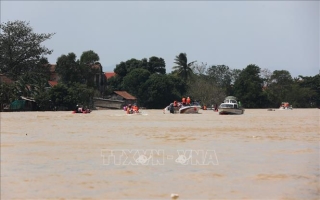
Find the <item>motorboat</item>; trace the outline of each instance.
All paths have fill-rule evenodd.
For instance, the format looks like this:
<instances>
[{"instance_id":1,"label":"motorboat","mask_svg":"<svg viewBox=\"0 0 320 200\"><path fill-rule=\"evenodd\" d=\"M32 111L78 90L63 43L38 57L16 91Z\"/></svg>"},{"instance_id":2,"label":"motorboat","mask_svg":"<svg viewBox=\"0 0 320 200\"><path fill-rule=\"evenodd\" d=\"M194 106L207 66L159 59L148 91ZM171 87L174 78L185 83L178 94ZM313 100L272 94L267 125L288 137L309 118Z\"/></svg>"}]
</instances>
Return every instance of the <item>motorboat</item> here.
<instances>
[{"instance_id":1,"label":"motorboat","mask_svg":"<svg viewBox=\"0 0 320 200\"><path fill-rule=\"evenodd\" d=\"M229 96L227 97L226 97L223 103L221 103L218 109L218 111L220 115L227 114L232 114L237 115L244 114L245 109L242 107L240 103L238 103L237 98L233 96Z\"/></svg>"},{"instance_id":2,"label":"motorboat","mask_svg":"<svg viewBox=\"0 0 320 200\"><path fill-rule=\"evenodd\" d=\"M201 107L202 106L195 105L191 105L189 106L184 106L179 109L179 113L182 114L192 114L199 113L199 111Z\"/></svg>"},{"instance_id":3,"label":"motorboat","mask_svg":"<svg viewBox=\"0 0 320 200\"><path fill-rule=\"evenodd\" d=\"M280 108L279 106L279 110L292 110L293 109L292 106L293 105L291 105L287 102L282 102Z\"/></svg>"},{"instance_id":4,"label":"motorboat","mask_svg":"<svg viewBox=\"0 0 320 200\"><path fill-rule=\"evenodd\" d=\"M178 106L174 106L173 103L172 103L163 110L163 113L182 114L197 114L201 108L201 106L197 103L195 102L189 105L184 105L179 103Z\"/></svg>"}]
</instances>

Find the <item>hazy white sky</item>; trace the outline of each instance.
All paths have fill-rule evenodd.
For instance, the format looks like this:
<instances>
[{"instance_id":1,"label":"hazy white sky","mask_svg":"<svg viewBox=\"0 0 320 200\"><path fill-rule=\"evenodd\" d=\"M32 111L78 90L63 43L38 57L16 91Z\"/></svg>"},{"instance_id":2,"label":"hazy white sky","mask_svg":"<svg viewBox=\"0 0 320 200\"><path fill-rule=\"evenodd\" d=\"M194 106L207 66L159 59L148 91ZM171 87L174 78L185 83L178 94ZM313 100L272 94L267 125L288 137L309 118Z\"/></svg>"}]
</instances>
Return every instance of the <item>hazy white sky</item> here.
<instances>
[{"instance_id":1,"label":"hazy white sky","mask_svg":"<svg viewBox=\"0 0 320 200\"><path fill-rule=\"evenodd\" d=\"M48 57L50 63L55 63L59 56L73 52L80 58L82 51L93 50L98 54L105 71L112 71L116 64L132 58L140 59L155 56L165 58L167 71L170 72L175 56L182 52L186 53L190 62L195 60L212 65L224 64L232 68L244 69L248 64L256 64L261 68L267 68L271 70L288 70L294 78L299 75L313 76L319 73L319 48L320 44L319 23L319 1L187 1L66 1L1 1L1 22L20 20L29 21L35 32L42 33L57 33L51 40L44 43L47 47L54 50L53 54Z\"/></svg>"}]
</instances>

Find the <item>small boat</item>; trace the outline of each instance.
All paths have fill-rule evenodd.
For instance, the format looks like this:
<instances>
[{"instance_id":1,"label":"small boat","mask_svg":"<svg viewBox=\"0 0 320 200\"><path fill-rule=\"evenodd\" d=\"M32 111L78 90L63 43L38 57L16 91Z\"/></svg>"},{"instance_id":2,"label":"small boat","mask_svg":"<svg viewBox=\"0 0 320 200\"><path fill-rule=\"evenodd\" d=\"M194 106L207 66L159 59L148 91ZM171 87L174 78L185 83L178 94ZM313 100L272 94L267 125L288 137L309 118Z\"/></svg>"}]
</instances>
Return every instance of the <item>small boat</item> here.
<instances>
[{"instance_id":1,"label":"small boat","mask_svg":"<svg viewBox=\"0 0 320 200\"><path fill-rule=\"evenodd\" d=\"M170 105L166 107L163 111L164 115L167 112L174 114L176 113L179 114L197 114L201 108L201 107L198 103L194 103L190 105L186 105L178 104L181 106L174 106L172 102Z\"/></svg>"},{"instance_id":2,"label":"small boat","mask_svg":"<svg viewBox=\"0 0 320 200\"><path fill-rule=\"evenodd\" d=\"M83 114L87 114L91 113L91 110L89 109L84 110L72 111L73 115L74 114L78 113L76 114L80 113Z\"/></svg>"},{"instance_id":3,"label":"small boat","mask_svg":"<svg viewBox=\"0 0 320 200\"><path fill-rule=\"evenodd\" d=\"M218 111L220 115L227 114L232 114L237 115L244 114L245 109L240 105L239 105L236 97L232 96L227 96L229 97L226 97L223 103L221 103L218 109Z\"/></svg>"},{"instance_id":4,"label":"small boat","mask_svg":"<svg viewBox=\"0 0 320 200\"><path fill-rule=\"evenodd\" d=\"M292 106L293 105L291 105L287 102L282 102L280 108L279 106L279 110L292 110L293 109Z\"/></svg>"},{"instance_id":5,"label":"small boat","mask_svg":"<svg viewBox=\"0 0 320 200\"><path fill-rule=\"evenodd\" d=\"M199 111L201 107L202 106L195 105L191 105L189 106L184 106L179 109L179 113L182 114L192 114L199 113Z\"/></svg>"}]
</instances>

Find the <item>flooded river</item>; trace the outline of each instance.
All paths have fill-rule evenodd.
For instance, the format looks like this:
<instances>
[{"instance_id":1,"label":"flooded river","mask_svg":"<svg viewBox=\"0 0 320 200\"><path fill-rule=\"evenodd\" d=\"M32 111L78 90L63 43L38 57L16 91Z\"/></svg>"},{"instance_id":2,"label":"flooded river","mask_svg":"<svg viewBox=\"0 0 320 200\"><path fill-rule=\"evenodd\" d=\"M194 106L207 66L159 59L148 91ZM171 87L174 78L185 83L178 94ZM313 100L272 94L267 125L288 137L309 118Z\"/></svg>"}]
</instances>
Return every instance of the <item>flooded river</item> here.
<instances>
[{"instance_id":1,"label":"flooded river","mask_svg":"<svg viewBox=\"0 0 320 200\"><path fill-rule=\"evenodd\" d=\"M265 109L247 109L244 115L219 115L211 110L200 110L200 114L163 114L162 110L143 110L141 115L126 115L122 110L101 110L86 114L73 114L69 112L25 112L1 113L1 199L52 199L56 198L121 199L170 199L172 193L179 194L179 199L319 199L319 109L298 109L283 111L278 110L272 111Z\"/></svg>"}]
</instances>

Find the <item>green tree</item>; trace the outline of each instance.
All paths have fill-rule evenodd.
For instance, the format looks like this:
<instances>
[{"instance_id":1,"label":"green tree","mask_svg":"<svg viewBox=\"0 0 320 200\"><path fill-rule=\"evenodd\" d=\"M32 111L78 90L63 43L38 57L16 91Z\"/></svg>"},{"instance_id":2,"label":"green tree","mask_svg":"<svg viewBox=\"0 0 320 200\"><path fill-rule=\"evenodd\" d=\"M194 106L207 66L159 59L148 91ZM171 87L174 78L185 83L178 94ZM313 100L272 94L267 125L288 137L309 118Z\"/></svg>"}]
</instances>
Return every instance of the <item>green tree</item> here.
<instances>
[{"instance_id":1,"label":"green tree","mask_svg":"<svg viewBox=\"0 0 320 200\"><path fill-rule=\"evenodd\" d=\"M296 81L301 88L310 89L312 92L309 94L314 94L307 100L306 101L309 107L316 107L320 108L320 74L318 74L314 76L299 76L299 80Z\"/></svg>"},{"instance_id":2,"label":"green tree","mask_svg":"<svg viewBox=\"0 0 320 200\"><path fill-rule=\"evenodd\" d=\"M276 98L271 100L279 106L280 105L282 101L289 101L289 95L292 91L291 89L293 82L293 80L291 76L289 71L285 70L275 70L270 77L271 83L268 84L268 91L269 89L271 93L276 94L274 95Z\"/></svg>"},{"instance_id":3,"label":"green tree","mask_svg":"<svg viewBox=\"0 0 320 200\"><path fill-rule=\"evenodd\" d=\"M93 87L99 94L99 96L102 96L105 90L106 86L106 79L103 72L101 64L99 62L99 55L92 50L87 51L83 52L80 58L80 66L82 75L88 87Z\"/></svg>"},{"instance_id":4,"label":"green tree","mask_svg":"<svg viewBox=\"0 0 320 200\"><path fill-rule=\"evenodd\" d=\"M113 91L118 90L124 90L123 82L123 78L117 75L116 75L112 77L107 80L107 88L108 94L111 94Z\"/></svg>"},{"instance_id":5,"label":"green tree","mask_svg":"<svg viewBox=\"0 0 320 200\"><path fill-rule=\"evenodd\" d=\"M217 87L223 90L225 94L229 95L233 95L231 93L232 88L231 87L233 75L232 71L228 66L224 65L213 65L207 69L206 74L215 82Z\"/></svg>"},{"instance_id":6,"label":"green tree","mask_svg":"<svg viewBox=\"0 0 320 200\"><path fill-rule=\"evenodd\" d=\"M266 102L266 99L264 95L262 90L263 82L262 77L261 79L259 75L260 73L260 69L257 65L251 64L244 69L240 73L238 78L235 82L234 87L235 95L242 103L242 105L248 108L253 108L264 107Z\"/></svg>"},{"instance_id":7,"label":"green tree","mask_svg":"<svg viewBox=\"0 0 320 200\"><path fill-rule=\"evenodd\" d=\"M156 73L151 75L147 81L143 84L142 88L144 91L143 96L141 96L141 104L146 107L149 108L157 108L155 109L163 108L169 104L169 103L179 99L182 97L180 95L176 93L177 89L176 88L175 83L171 76L160 74L156 74Z\"/></svg>"},{"instance_id":8,"label":"green tree","mask_svg":"<svg viewBox=\"0 0 320 200\"><path fill-rule=\"evenodd\" d=\"M147 67L148 71L152 74L154 73L165 74L166 72L166 66L165 62L163 58L155 57L157 56L154 56L150 57L148 63L147 62L148 69Z\"/></svg>"},{"instance_id":9,"label":"green tree","mask_svg":"<svg viewBox=\"0 0 320 200\"><path fill-rule=\"evenodd\" d=\"M5 104L6 105L10 105L10 103L16 99L17 99L16 89L14 84L1 83L0 86L0 110L2 110Z\"/></svg>"},{"instance_id":10,"label":"green tree","mask_svg":"<svg viewBox=\"0 0 320 200\"><path fill-rule=\"evenodd\" d=\"M39 66L46 55L49 55L53 52L41 44L52 37L54 33L45 34L45 33L38 34L33 32L33 29L28 22L17 20L7 22L0 25L1 32L0 33L0 72L8 75L15 80L21 75L28 72L33 71L35 67L39 67Z\"/></svg>"},{"instance_id":11,"label":"green tree","mask_svg":"<svg viewBox=\"0 0 320 200\"><path fill-rule=\"evenodd\" d=\"M68 86L64 84L60 83L59 84L50 89L49 92L50 98L52 102L52 105L56 107L61 110L71 110L75 109L76 105L79 104L81 105L90 107L91 104L94 91L92 88L88 88L85 84L75 83L69 84Z\"/></svg>"},{"instance_id":12,"label":"green tree","mask_svg":"<svg viewBox=\"0 0 320 200\"><path fill-rule=\"evenodd\" d=\"M182 78L184 79L182 80L188 81L192 76L194 74L192 69L193 65L196 61L193 61L189 63L188 64L187 55L186 53L180 53L180 54L176 56L174 64L175 63L176 65L172 68L174 72L175 73Z\"/></svg>"},{"instance_id":13,"label":"green tree","mask_svg":"<svg viewBox=\"0 0 320 200\"><path fill-rule=\"evenodd\" d=\"M60 80L64 83L66 84L75 82L79 82L83 83L85 82L85 78L83 74L83 71L80 66L79 60L76 60L76 56L74 53L70 53L67 55L61 55L57 60L56 72L60 75Z\"/></svg>"},{"instance_id":14,"label":"green tree","mask_svg":"<svg viewBox=\"0 0 320 200\"><path fill-rule=\"evenodd\" d=\"M140 60L134 59L136 58L132 58L132 59L126 61L125 64L126 65L127 73L129 73L133 70L139 68L143 67L142 66L142 61Z\"/></svg>"},{"instance_id":15,"label":"green tree","mask_svg":"<svg viewBox=\"0 0 320 200\"><path fill-rule=\"evenodd\" d=\"M231 84L231 79L232 75L231 70L228 66L224 65L214 65L210 67L209 67L206 73L207 73L209 77L215 81L218 86L225 89L225 88Z\"/></svg>"},{"instance_id":16,"label":"green tree","mask_svg":"<svg viewBox=\"0 0 320 200\"><path fill-rule=\"evenodd\" d=\"M122 78L125 77L128 72L127 70L126 63L124 62L119 62L121 63L117 64L114 70L114 72L120 77L118 78Z\"/></svg>"},{"instance_id":17,"label":"green tree","mask_svg":"<svg viewBox=\"0 0 320 200\"><path fill-rule=\"evenodd\" d=\"M134 95L135 96L139 99L141 98L139 98L144 91L142 90L142 86L148 79L150 75L150 73L148 70L140 68L138 68L133 70L129 73L123 78L123 83L124 89L128 91L129 93Z\"/></svg>"},{"instance_id":18,"label":"green tree","mask_svg":"<svg viewBox=\"0 0 320 200\"><path fill-rule=\"evenodd\" d=\"M90 51L84 51L80 57L80 62L81 64L85 64L89 66L92 65L93 65L97 62L99 62L99 55L92 50L88 50Z\"/></svg>"},{"instance_id":19,"label":"green tree","mask_svg":"<svg viewBox=\"0 0 320 200\"><path fill-rule=\"evenodd\" d=\"M210 78L206 75L198 75L194 77L193 85L191 83L188 89L188 96L190 96L195 100L200 101L202 105L211 106L209 105L216 104L222 102L225 96L225 91L217 86L216 82L212 79Z\"/></svg>"}]
</instances>

